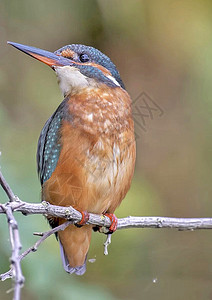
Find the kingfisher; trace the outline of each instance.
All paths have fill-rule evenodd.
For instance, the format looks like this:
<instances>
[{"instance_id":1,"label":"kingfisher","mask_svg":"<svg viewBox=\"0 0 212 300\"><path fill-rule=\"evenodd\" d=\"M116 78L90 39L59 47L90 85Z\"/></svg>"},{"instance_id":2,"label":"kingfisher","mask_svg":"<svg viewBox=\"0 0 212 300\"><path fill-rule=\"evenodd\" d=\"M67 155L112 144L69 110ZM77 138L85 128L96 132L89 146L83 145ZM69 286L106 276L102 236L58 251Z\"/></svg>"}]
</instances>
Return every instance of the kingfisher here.
<instances>
[{"instance_id":1,"label":"kingfisher","mask_svg":"<svg viewBox=\"0 0 212 300\"><path fill-rule=\"evenodd\" d=\"M114 212L124 198L130 187L135 165L136 150L134 132L134 125L132 116L131 99L125 88L124 84L116 67L109 57L93 47L80 44L73 44L65 46L54 52L50 52L37 48L8 41L9 44L49 66L55 71L64 99L43 127L39 138L37 152L37 167L42 190L41 199L53 205L66 206L71 206L78 210L82 213L82 220L77 224L71 224L63 231L58 232L61 256L65 271L72 274L83 275L86 270L86 261L91 239L92 229L96 230L96 226L86 224L89 218L89 213L102 214L108 216L111 221L109 232L113 233L117 227L117 219ZM55 227L65 222L65 218L47 217L51 226Z\"/></svg>"}]
</instances>

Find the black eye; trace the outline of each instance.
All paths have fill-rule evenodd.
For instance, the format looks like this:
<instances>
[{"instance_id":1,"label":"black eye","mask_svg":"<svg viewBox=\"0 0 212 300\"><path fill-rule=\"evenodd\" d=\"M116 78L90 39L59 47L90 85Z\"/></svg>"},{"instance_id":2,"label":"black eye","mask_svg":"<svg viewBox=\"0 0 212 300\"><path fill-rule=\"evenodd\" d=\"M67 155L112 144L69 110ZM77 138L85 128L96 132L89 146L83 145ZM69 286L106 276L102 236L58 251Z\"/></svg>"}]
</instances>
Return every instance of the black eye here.
<instances>
[{"instance_id":1,"label":"black eye","mask_svg":"<svg viewBox=\"0 0 212 300\"><path fill-rule=\"evenodd\" d=\"M84 62L82 63L87 62L89 61L89 56L85 53L81 53L83 54L80 54L79 58L81 62Z\"/></svg>"}]
</instances>

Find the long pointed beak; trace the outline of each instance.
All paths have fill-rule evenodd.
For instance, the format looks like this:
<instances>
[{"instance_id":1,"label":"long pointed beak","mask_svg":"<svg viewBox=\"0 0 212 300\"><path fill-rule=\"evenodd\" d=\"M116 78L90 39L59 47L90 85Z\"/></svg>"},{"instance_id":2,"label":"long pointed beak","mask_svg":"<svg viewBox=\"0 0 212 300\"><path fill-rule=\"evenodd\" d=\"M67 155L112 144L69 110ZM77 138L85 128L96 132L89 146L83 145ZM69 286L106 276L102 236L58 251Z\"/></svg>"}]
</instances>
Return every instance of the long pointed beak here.
<instances>
[{"instance_id":1,"label":"long pointed beak","mask_svg":"<svg viewBox=\"0 0 212 300\"><path fill-rule=\"evenodd\" d=\"M59 56L51 52L37 48L29 46L16 43L8 41L7 43L11 45L29 55L46 64L51 67L58 66L63 66L72 65L73 63L73 61L67 58L62 57L64 56Z\"/></svg>"}]
</instances>

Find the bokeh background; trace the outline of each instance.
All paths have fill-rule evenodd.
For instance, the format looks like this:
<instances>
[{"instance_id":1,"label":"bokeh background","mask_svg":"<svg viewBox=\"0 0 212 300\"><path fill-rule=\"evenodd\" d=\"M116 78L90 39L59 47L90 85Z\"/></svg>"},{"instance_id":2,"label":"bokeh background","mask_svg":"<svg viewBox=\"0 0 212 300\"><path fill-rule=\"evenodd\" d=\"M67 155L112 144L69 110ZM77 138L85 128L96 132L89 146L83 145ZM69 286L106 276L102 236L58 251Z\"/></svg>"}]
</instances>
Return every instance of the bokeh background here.
<instances>
[{"instance_id":1,"label":"bokeh background","mask_svg":"<svg viewBox=\"0 0 212 300\"><path fill-rule=\"evenodd\" d=\"M137 154L136 170L131 189L117 212L118 217L130 215L147 216L154 215L180 217L211 217L212 179L212 32L212 2L205 0L180 1L168 0L159 1L85 0L36 1L30 0L0 0L0 165L5 176L16 194L25 201L40 202L40 187L36 172L35 154L38 137L43 124L63 99L56 81L55 74L46 66L7 45L7 40L39 47L53 52L65 44L81 43L97 47L115 62L133 100L134 114L136 120ZM97 299L101 300L130 299L212 299L212 247L210 231L183 232L161 229L128 229L114 234L108 257L103 256L103 244L105 237L100 234L93 234L92 243L88 258L96 258L95 263L88 263L86 274L82 277L70 276L64 272L61 264L58 245L54 237L49 238L36 253L30 254L22 263L26 282L23 291L23 299ZM16 214L19 224L23 249L32 245L38 239L31 234L35 231L44 231L49 228L43 216L30 216L26 217ZM0 273L7 271L9 264L10 248L6 218L2 215L0 219ZM0 282L0 299L12 299L12 293L6 294L11 285L11 281ZM4 193L0 189L0 202L7 201ZM144 107L146 103L153 108L152 114Z\"/></svg>"}]
</instances>

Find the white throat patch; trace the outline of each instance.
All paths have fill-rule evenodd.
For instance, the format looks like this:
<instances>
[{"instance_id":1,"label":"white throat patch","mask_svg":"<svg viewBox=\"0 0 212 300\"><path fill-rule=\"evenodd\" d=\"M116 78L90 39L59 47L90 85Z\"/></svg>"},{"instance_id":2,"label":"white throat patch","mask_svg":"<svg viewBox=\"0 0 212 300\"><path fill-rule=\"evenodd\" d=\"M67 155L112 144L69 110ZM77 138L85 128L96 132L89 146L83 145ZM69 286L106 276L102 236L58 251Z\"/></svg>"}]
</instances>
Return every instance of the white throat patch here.
<instances>
[{"instance_id":1,"label":"white throat patch","mask_svg":"<svg viewBox=\"0 0 212 300\"><path fill-rule=\"evenodd\" d=\"M84 75L80 72L78 68L71 66L57 66L55 67L54 67L58 80L59 85L62 92L64 96L66 96L74 91L75 92L84 88L88 86L98 86L98 82L93 78L90 78ZM105 75L108 79L112 81L115 85L120 87L120 85L112 75Z\"/></svg>"},{"instance_id":2,"label":"white throat patch","mask_svg":"<svg viewBox=\"0 0 212 300\"><path fill-rule=\"evenodd\" d=\"M57 76L58 78L58 82L61 90L64 95L65 96L72 92L74 90L78 90L83 88L89 85L89 78L84 75L76 68L72 66L65 66L61 67L56 67L54 68Z\"/></svg>"}]
</instances>

